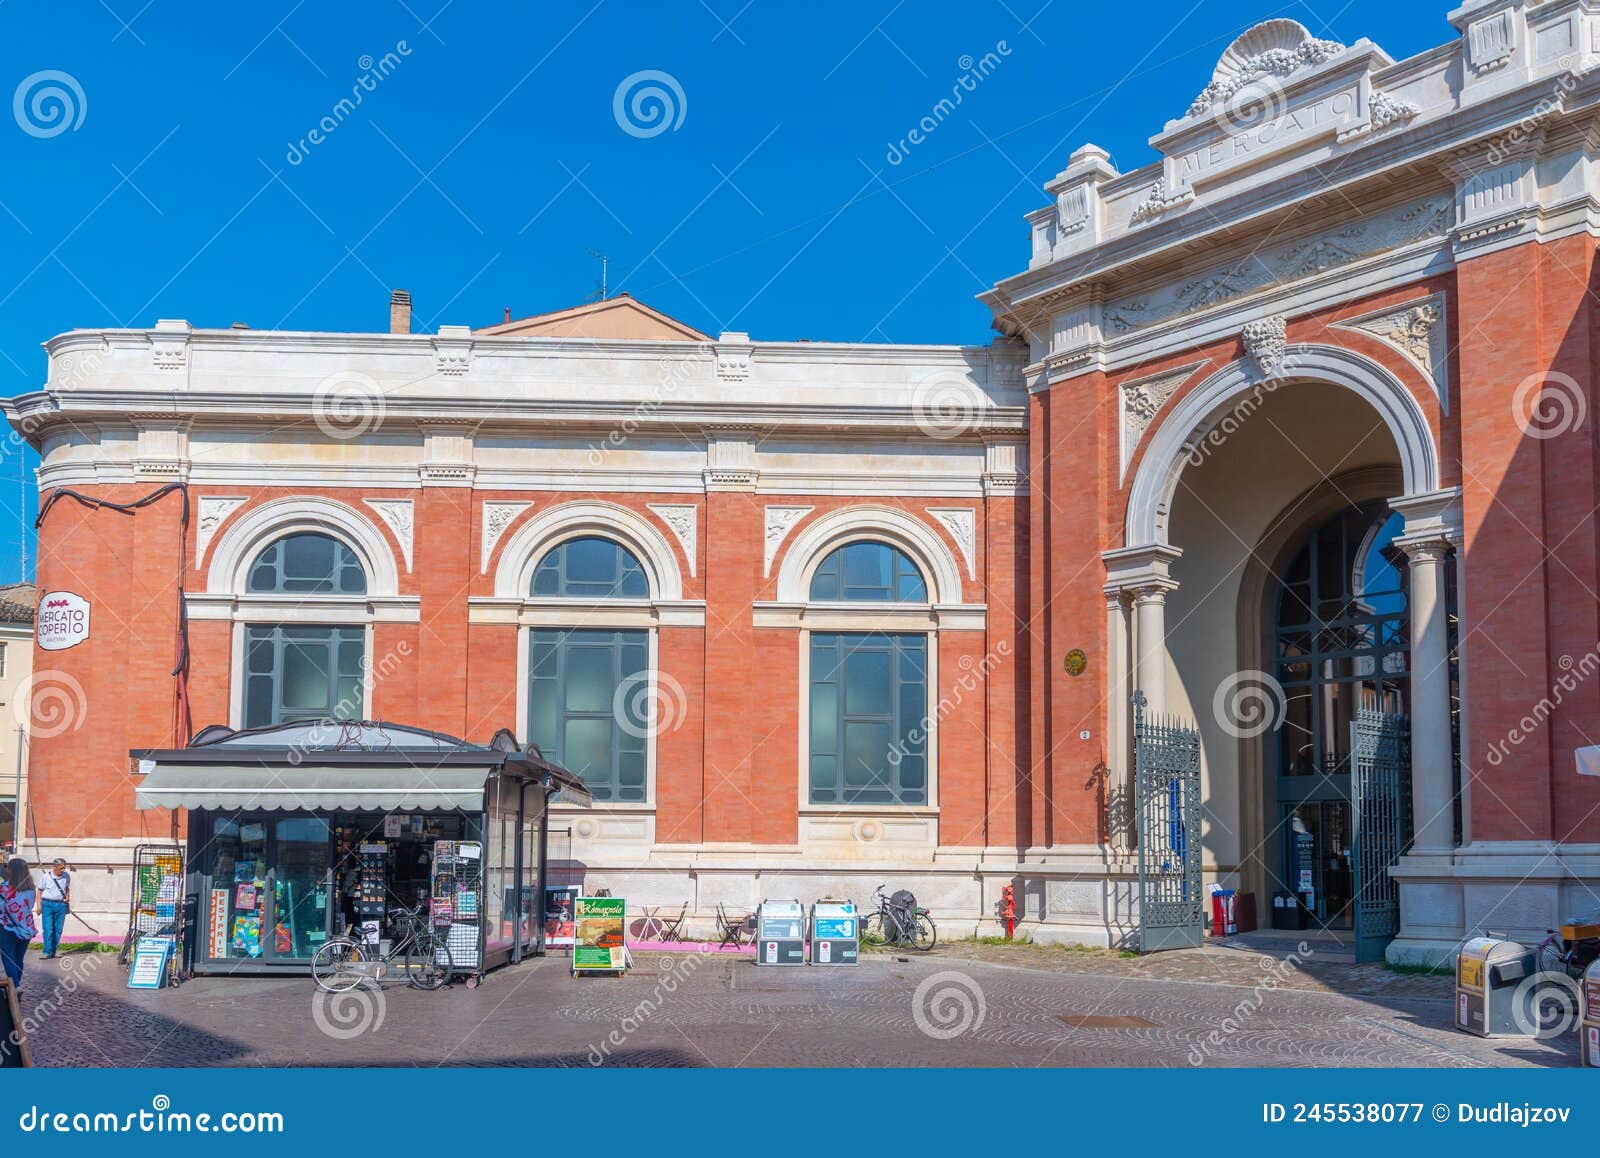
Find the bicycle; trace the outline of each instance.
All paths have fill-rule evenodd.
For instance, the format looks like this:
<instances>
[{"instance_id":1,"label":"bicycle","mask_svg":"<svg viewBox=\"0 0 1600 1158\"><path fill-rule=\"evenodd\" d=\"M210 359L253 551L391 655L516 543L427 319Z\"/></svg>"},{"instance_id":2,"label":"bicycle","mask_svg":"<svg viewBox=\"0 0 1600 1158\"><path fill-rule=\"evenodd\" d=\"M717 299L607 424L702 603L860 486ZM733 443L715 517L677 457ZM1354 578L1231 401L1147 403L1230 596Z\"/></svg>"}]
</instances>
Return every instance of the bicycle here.
<instances>
[{"instance_id":1,"label":"bicycle","mask_svg":"<svg viewBox=\"0 0 1600 1158\"><path fill-rule=\"evenodd\" d=\"M404 977L412 987L426 991L436 991L446 984L454 970L446 937L433 929L422 916L423 906L413 908L396 908L390 914L397 933L387 952L379 952L376 946L366 945L349 936L332 937L318 949L312 960L312 973L318 987L329 993L347 992L367 981L380 982L389 971L390 963L402 956Z\"/></svg>"},{"instance_id":2,"label":"bicycle","mask_svg":"<svg viewBox=\"0 0 1600 1158\"><path fill-rule=\"evenodd\" d=\"M937 930L928 909L917 905L914 896L903 889L890 896L885 896L885 886L880 885L874 893L879 908L863 917L861 924L861 938L863 942L874 939L889 945L925 952L932 951L937 941Z\"/></svg>"},{"instance_id":3,"label":"bicycle","mask_svg":"<svg viewBox=\"0 0 1600 1158\"><path fill-rule=\"evenodd\" d=\"M1536 949L1536 965L1541 973L1564 973L1572 979L1581 981L1589 967L1600 957L1600 937L1575 936L1569 940L1567 934L1591 930L1600 925L1600 921L1590 920L1566 925L1560 930L1547 930L1548 935Z\"/></svg>"}]
</instances>

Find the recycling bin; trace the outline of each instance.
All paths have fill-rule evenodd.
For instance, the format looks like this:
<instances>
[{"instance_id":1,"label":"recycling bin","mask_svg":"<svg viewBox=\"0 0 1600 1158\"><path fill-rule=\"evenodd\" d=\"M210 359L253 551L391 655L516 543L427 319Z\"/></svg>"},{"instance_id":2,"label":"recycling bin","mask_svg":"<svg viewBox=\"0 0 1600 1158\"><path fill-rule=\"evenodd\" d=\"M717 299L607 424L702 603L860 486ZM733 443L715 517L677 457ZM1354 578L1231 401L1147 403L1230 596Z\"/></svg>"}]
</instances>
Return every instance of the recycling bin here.
<instances>
[{"instance_id":1,"label":"recycling bin","mask_svg":"<svg viewBox=\"0 0 1600 1158\"><path fill-rule=\"evenodd\" d=\"M814 965L855 965L859 963L859 915L853 903L847 900L820 899L812 905L811 919L810 963Z\"/></svg>"},{"instance_id":2,"label":"recycling bin","mask_svg":"<svg viewBox=\"0 0 1600 1158\"><path fill-rule=\"evenodd\" d=\"M1583 986L1583 1017L1580 1027L1582 1065L1600 1069L1600 960L1596 960L1586 971Z\"/></svg>"},{"instance_id":3,"label":"recycling bin","mask_svg":"<svg viewBox=\"0 0 1600 1158\"><path fill-rule=\"evenodd\" d=\"M1212 893L1212 915L1211 934L1214 938L1238 934L1239 930L1235 914L1236 891L1231 889L1215 889Z\"/></svg>"},{"instance_id":4,"label":"recycling bin","mask_svg":"<svg viewBox=\"0 0 1600 1158\"><path fill-rule=\"evenodd\" d=\"M1488 937L1469 939L1458 953L1456 972L1456 1021L1458 1029L1481 1037L1500 1036L1528 1036L1528 1029L1518 1022L1515 995L1518 986L1535 972L1534 954L1519 943Z\"/></svg>"},{"instance_id":5,"label":"recycling bin","mask_svg":"<svg viewBox=\"0 0 1600 1158\"><path fill-rule=\"evenodd\" d=\"M806 913L803 905L797 899L790 901L763 900L757 910L757 965L803 965L805 961L805 935Z\"/></svg>"}]
</instances>

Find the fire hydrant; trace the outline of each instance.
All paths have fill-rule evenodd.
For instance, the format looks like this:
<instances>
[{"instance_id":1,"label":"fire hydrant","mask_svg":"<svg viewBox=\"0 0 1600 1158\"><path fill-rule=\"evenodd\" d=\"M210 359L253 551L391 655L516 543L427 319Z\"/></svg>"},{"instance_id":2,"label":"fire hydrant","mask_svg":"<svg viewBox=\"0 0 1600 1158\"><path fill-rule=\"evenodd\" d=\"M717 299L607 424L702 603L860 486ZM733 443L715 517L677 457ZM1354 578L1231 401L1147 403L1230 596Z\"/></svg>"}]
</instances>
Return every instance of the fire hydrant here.
<instances>
[{"instance_id":1,"label":"fire hydrant","mask_svg":"<svg viewBox=\"0 0 1600 1158\"><path fill-rule=\"evenodd\" d=\"M1005 923L1006 939L1013 940L1016 920L1016 913L1014 889L1011 885L1005 885L1002 890L1001 900L1002 914Z\"/></svg>"}]
</instances>

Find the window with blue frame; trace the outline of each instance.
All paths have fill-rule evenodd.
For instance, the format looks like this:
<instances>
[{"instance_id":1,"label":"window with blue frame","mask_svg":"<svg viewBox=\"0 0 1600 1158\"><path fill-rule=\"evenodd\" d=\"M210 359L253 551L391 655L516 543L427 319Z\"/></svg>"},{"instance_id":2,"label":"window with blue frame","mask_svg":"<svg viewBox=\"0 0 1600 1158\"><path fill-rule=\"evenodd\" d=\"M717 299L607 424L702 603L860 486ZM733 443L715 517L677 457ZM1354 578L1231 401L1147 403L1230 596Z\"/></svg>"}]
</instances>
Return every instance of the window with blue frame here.
<instances>
[{"instance_id":1,"label":"window with blue frame","mask_svg":"<svg viewBox=\"0 0 1600 1158\"><path fill-rule=\"evenodd\" d=\"M648 580L638 560L631 552L614 542L600 537L579 537L563 543L549 552L535 568L531 588L531 595L589 599L630 598L648 598L650 594Z\"/></svg>"},{"instance_id":2,"label":"window with blue frame","mask_svg":"<svg viewBox=\"0 0 1600 1158\"><path fill-rule=\"evenodd\" d=\"M647 767L649 642L647 630L535 629L530 632L529 738L544 755L583 778L597 801L644 802L647 798Z\"/></svg>"},{"instance_id":3,"label":"window with blue frame","mask_svg":"<svg viewBox=\"0 0 1600 1158\"><path fill-rule=\"evenodd\" d=\"M834 551L825 558L813 574L810 592L811 600L823 602L880 602L927 603L927 589L920 569L901 551L885 543L867 541L849 544Z\"/></svg>"},{"instance_id":4,"label":"window with blue frame","mask_svg":"<svg viewBox=\"0 0 1600 1158\"><path fill-rule=\"evenodd\" d=\"M360 718L366 713L363 674L366 630L360 625L287 624L250 625L245 628L243 726L253 728L300 720L331 718ZM249 594L296 595L361 595L367 591L366 573L352 548L329 535L297 532L274 541L257 556L247 575L246 589Z\"/></svg>"},{"instance_id":5,"label":"window with blue frame","mask_svg":"<svg viewBox=\"0 0 1600 1158\"><path fill-rule=\"evenodd\" d=\"M809 739L808 800L813 805L926 805L929 801L928 733L928 633L864 632L813 632L810 637ZM885 543L869 541L848 544L830 553L814 571L809 595L816 602L927 604L927 588L922 572L903 552Z\"/></svg>"},{"instance_id":6,"label":"window with blue frame","mask_svg":"<svg viewBox=\"0 0 1600 1158\"><path fill-rule=\"evenodd\" d=\"M812 633L811 640L809 799L813 805L922 805L928 803L927 729L928 636L920 634L858 633Z\"/></svg>"}]
</instances>

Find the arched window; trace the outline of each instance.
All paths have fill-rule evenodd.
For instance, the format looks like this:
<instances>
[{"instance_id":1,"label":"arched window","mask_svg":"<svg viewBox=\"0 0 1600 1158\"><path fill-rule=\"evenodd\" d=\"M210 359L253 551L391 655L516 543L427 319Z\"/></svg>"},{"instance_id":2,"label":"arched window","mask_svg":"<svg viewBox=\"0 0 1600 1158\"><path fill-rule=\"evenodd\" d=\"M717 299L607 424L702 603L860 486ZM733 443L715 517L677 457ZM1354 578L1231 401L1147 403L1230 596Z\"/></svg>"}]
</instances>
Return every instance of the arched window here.
<instances>
[{"instance_id":1,"label":"arched window","mask_svg":"<svg viewBox=\"0 0 1600 1158\"><path fill-rule=\"evenodd\" d=\"M328 535L313 533L297 533L278 539L260 553L250 568L246 590L251 593L310 594L364 594L367 588L365 572L356 554L347 545Z\"/></svg>"},{"instance_id":2,"label":"arched window","mask_svg":"<svg viewBox=\"0 0 1600 1158\"><path fill-rule=\"evenodd\" d=\"M867 541L852 543L837 549L827 556L813 574L809 597L815 601L927 603L927 588L920 569L900 550L881 542Z\"/></svg>"},{"instance_id":3,"label":"arched window","mask_svg":"<svg viewBox=\"0 0 1600 1158\"><path fill-rule=\"evenodd\" d=\"M545 755L583 778L597 801L640 803L647 802L650 687L649 630L596 627L576 628L530 628L528 737ZM635 554L615 542L597 537L573 538L551 550L535 567L530 594L601 601L650 597L649 582Z\"/></svg>"},{"instance_id":4,"label":"arched window","mask_svg":"<svg viewBox=\"0 0 1600 1158\"><path fill-rule=\"evenodd\" d=\"M360 625L289 624L248 624L245 629L243 726L254 728L299 720L362 718L365 708L363 671L366 646L366 629ZM297 533L280 538L261 551L249 568L246 588L249 594L320 596L361 596L367 591L367 576L356 553L347 544L322 533Z\"/></svg>"},{"instance_id":5,"label":"arched window","mask_svg":"<svg viewBox=\"0 0 1600 1158\"><path fill-rule=\"evenodd\" d=\"M534 596L550 596L593 599L628 598L648 598L650 593L648 580L637 558L625 548L609 540L597 537L583 537L569 540L549 552L534 570L531 592Z\"/></svg>"},{"instance_id":6,"label":"arched window","mask_svg":"<svg viewBox=\"0 0 1600 1158\"><path fill-rule=\"evenodd\" d=\"M809 803L816 805L924 805L929 802L928 703L930 635L926 632L820 631L810 634ZM810 597L817 602L927 602L927 590L921 571L902 551L880 542L857 542L831 552L814 572Z\"/></svg>"}]
</instances>

